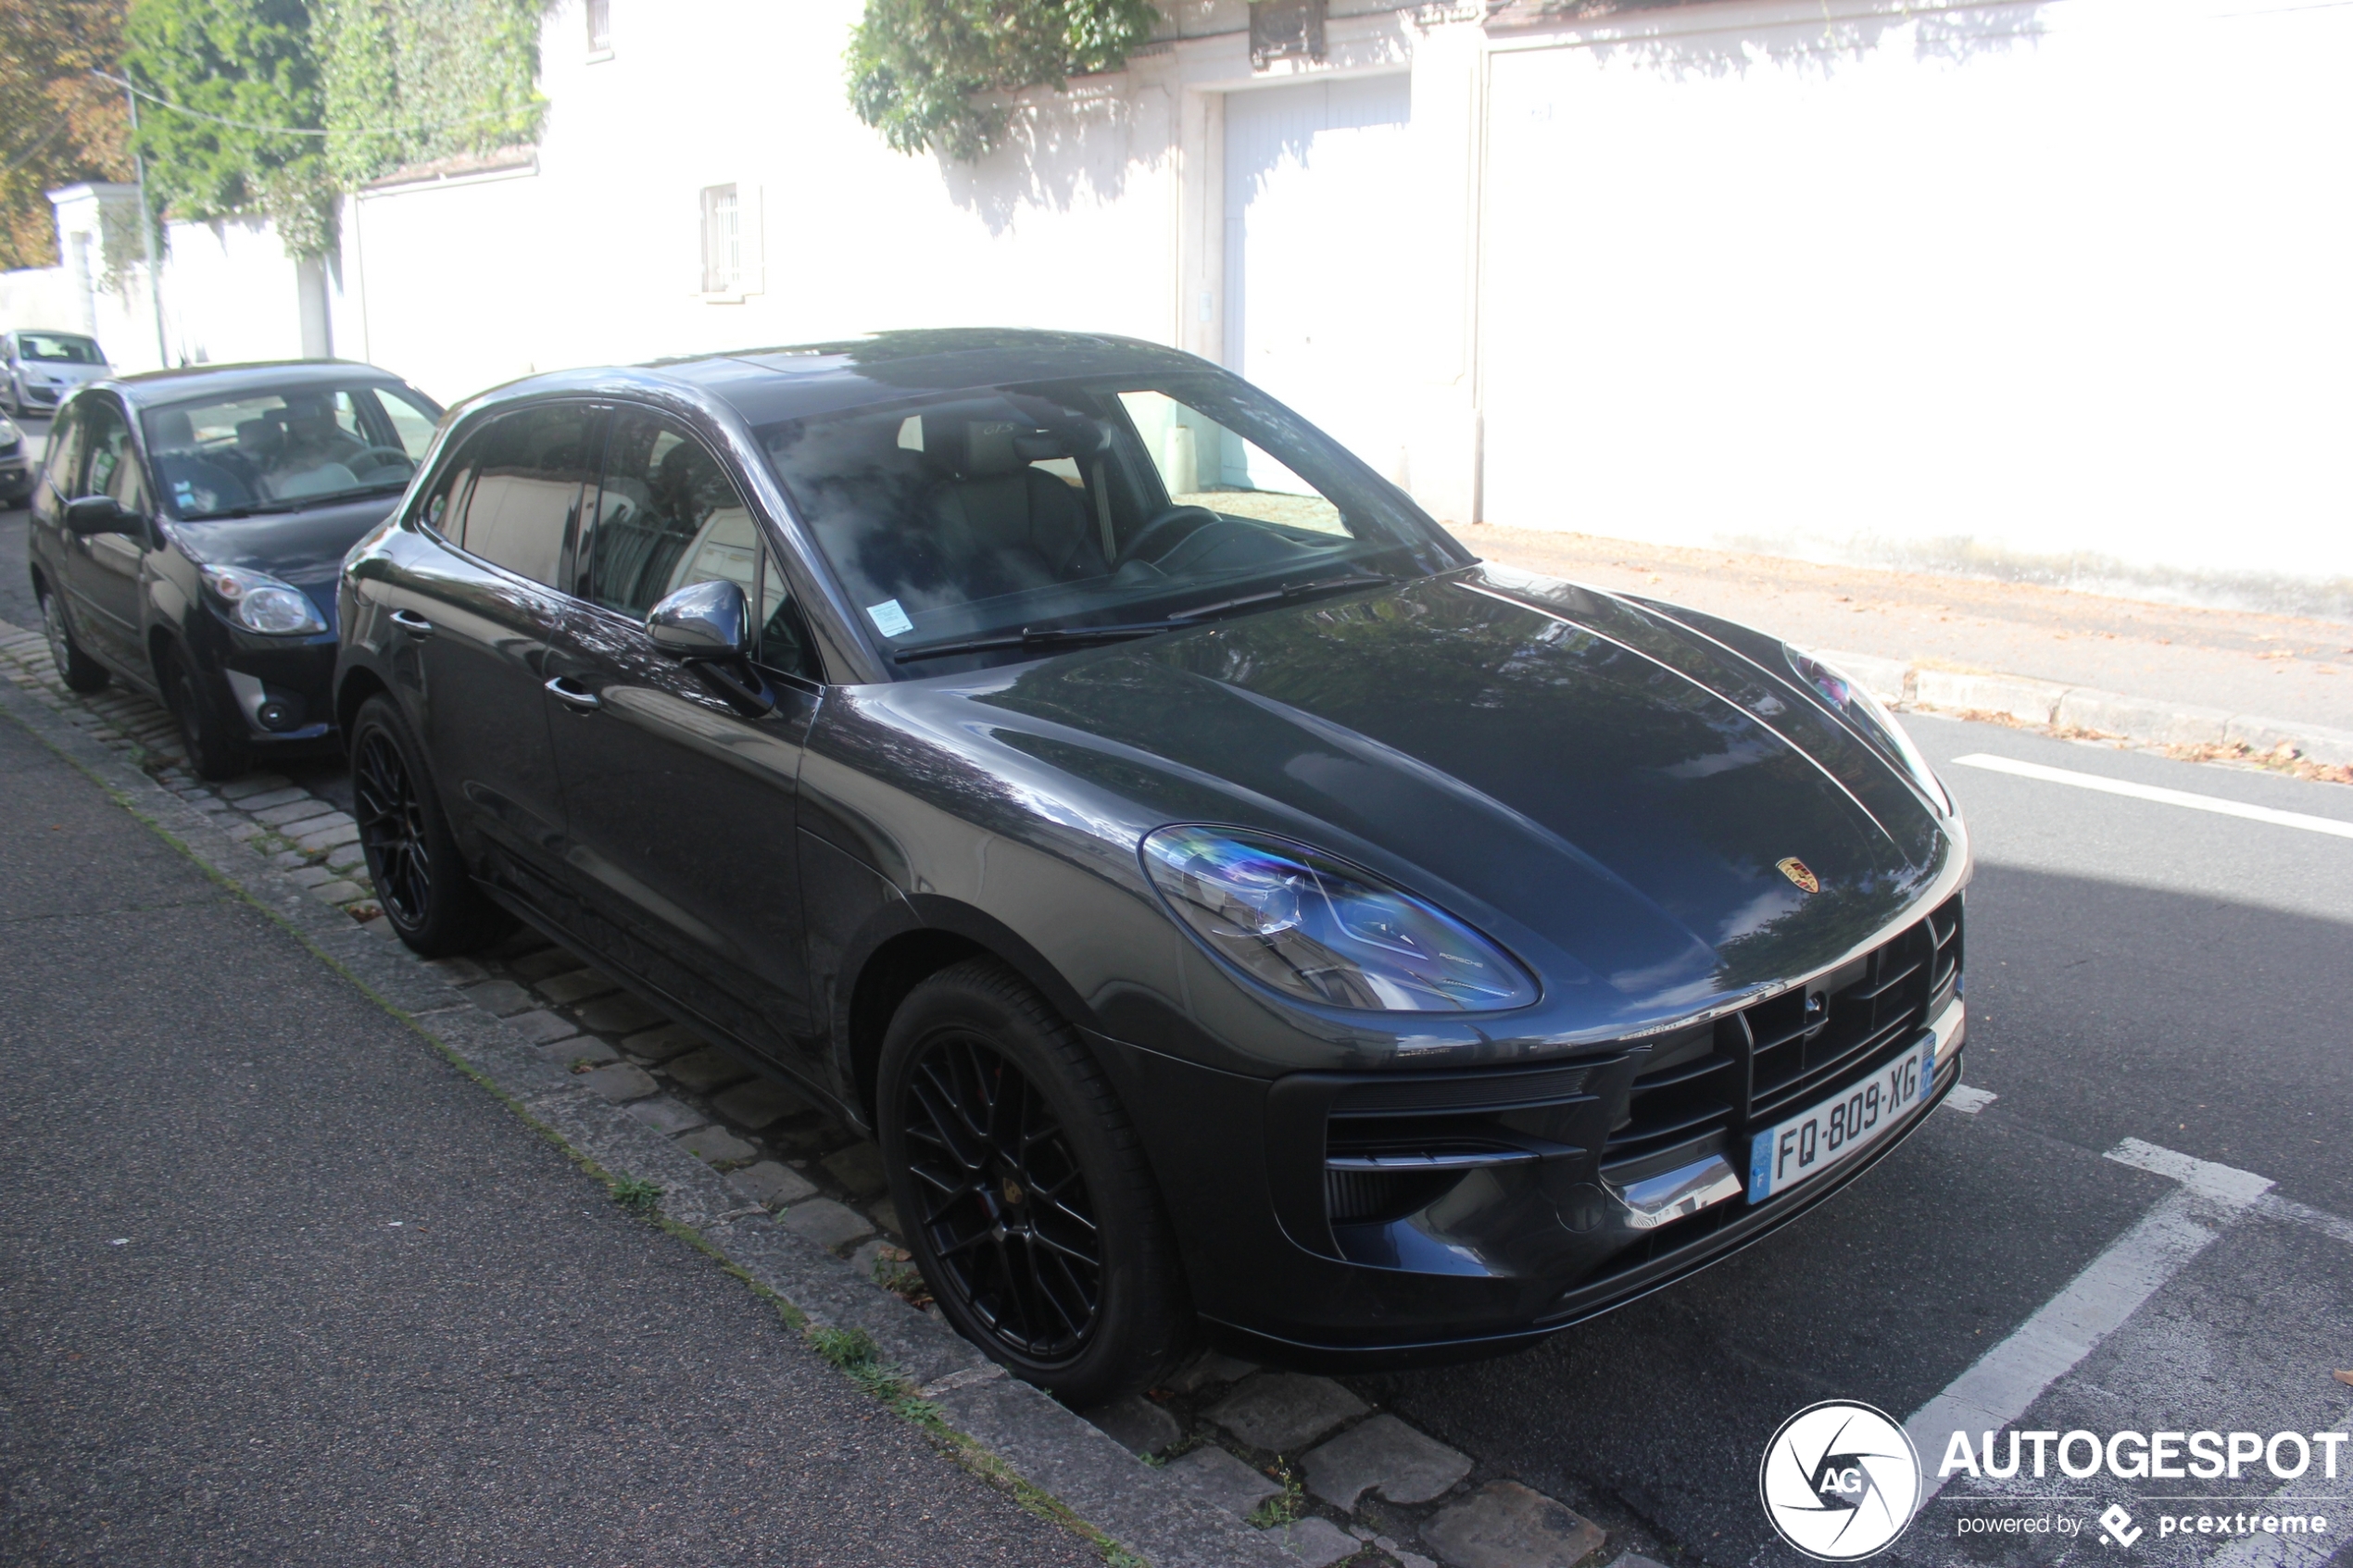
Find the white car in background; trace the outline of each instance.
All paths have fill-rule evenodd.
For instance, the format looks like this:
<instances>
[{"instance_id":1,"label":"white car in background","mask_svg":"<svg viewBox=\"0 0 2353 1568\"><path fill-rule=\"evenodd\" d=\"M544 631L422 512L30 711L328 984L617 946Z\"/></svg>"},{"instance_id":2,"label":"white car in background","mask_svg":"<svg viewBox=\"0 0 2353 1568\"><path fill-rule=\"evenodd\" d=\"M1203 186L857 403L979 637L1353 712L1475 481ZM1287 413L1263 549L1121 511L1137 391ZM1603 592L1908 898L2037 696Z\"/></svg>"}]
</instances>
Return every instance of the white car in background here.
<instances>
[{"instance_id":1,"label":"white car in background","mask_svg":"<svg viewBox=\"0 0 2353 1568\"><path fill-rule=\"evenodd\" d=\"M45 416L77 385L110 375L112 369L95 339L83 333L23 328L0 333L0 399L5 401L7 412L15 417Z\"/></svg>"}]
</instances>

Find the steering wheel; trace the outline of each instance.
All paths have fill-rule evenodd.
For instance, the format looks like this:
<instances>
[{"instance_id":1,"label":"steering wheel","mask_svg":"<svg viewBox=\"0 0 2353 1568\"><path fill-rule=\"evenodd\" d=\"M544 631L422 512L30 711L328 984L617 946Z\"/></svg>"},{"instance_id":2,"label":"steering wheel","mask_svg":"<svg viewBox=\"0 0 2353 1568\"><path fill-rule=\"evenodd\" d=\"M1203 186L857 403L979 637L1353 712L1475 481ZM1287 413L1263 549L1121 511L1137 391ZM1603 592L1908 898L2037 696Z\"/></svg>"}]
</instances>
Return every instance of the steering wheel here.
<instances>
[{"instance_id":1,"label":"steering wheel","mask_svg":"<svg viewBox=\"0 0 2353 1568\"><path fill-rule=\"evenodd\" d=\"M359 455L361 459L380 459L407 465L413 470L414 463L404 448L393 446L366 445Z\"/></svg>"},{"instance_id":2,"label":"steering wheel","mask_svg":"<svg viewBox=\"0 0 2353 1568\"><path fill-rule=\"evenodd\" d=\"M1149 558L1146 547L1158 538L1163 544L1162 555L1180 541L1171 537L1182 524L1191 523L1186 533L1219 521L1218 514L1207 508L1196 505L1175 505L1155 515L1120 553L1119 558L1114 565L1114 571L1135 560Z\"/></svg>"}]
</instances>

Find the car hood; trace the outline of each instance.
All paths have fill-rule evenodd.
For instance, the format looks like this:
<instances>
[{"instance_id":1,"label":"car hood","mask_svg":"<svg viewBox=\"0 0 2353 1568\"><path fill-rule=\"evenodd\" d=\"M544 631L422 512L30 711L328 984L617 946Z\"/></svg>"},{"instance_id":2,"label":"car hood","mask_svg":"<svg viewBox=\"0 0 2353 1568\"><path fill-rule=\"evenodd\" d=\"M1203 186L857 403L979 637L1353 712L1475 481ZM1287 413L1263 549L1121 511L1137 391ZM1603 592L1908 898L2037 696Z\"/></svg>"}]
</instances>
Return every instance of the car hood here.
<instances>
[{"instance_id":1,"label":"car hood","mask_svg":"<svg viewBox=\"0 0 2353 1568\"><path fill-rule=\"evenodd\" d=\"M60 361L24 360L19 362L21 372L29 381L63 386L79 384L111 377L115 372L111 366Z\"/></svg>"},{"instance_id":2,"label":"car hood","mask_svg":"<svg viewBox=\"0 0 2353 1568\"><path fill-rule=\"evenodd\" d=\"M1485 567L1020 667L998 687L955 694L990 714L995 739L1064 773L1108 787L1160 821L1226 822L1282 833L1369 865L1477 922L1529 960L1552 987L1593 985L1587 1001L1617 1024L1677 1014L1838 960L1961 868L1959 831L1791 677L1656 609L1546 580Z\"/></svg>"},{"instance_id":3,"label":"car hood","mask_svg":"<svg viewBox=\"0 0 2353 1568\"><path fill-rule=\"evenodd\" d=\"M343 560L352 546L387 516L400 500L397 494L288 512L212 521L174 521L169 526L186 553L200 564L240 566L268 573L303 589L320 608L330 627L335 623L337 585Z\"/></svg>"}]
</instances>

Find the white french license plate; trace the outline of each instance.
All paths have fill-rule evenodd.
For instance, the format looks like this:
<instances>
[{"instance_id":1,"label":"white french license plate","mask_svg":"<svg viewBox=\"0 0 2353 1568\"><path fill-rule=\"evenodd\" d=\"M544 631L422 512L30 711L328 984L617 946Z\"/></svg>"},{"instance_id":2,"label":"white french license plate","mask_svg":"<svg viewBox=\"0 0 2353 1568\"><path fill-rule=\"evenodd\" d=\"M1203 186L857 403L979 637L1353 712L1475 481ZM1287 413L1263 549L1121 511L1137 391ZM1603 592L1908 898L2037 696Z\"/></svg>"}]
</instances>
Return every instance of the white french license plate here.
<instances>
[{"instance_id":1,"label":"white french license plate","mask_svg":"<svg viewBox=\"0 0 2353 1568\"><path fill-rule=\"evenodd\" d=\"M1753 1145L1747 1198L1754 1204L1813 1176L1856 1154L1885 1134L1933 1085L1937 1046L1933 1035L1865 1080L1756 1135Z\"/></svg>"}]
</instances>

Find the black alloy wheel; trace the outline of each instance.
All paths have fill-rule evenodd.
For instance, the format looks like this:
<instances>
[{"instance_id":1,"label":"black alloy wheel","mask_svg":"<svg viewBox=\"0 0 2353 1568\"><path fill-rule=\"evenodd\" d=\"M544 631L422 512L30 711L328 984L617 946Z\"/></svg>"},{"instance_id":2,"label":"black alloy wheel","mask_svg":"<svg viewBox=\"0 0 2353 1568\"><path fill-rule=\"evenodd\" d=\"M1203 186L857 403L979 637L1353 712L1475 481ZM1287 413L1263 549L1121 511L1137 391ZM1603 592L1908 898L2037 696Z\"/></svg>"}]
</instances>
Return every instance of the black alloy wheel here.
<instances>
[{"instance_id":1,"label":"black alloy wheel","mask_svg":"<svg viewBox=\"0 0 2353 1568\"><path fill-rule=\"evenodd\" d=\"M166 703L179 725L191 769L201 778L217 781L230 779L247 771L251 765L252 747L233 708L225 713L184 653L176 646L167 646L160 656L158 672Z\"/></svg>"},{"instance_id":2,"label":"black alloy wheel","mask_svg":"<svg viewBox=\"0 0 2353 1568\"><path fill-rule=\"evenodd\" d=\"M1194 1322L1166 1217L1139 1137L1084 1040L1020 975L992 958L972 958L937 972L912 989L890 1021L877 1070L878 1128L891 1195L911 1248L941 1311L960 1332L1016 1374L1082 1408L1146 1386L1189 1347Z\"/></svg>"},{"instance_id":3,"label":"black alloy wheel","mask_svg":"<svg viewBox=\"0 0 2353 1568\"><path fill-rule=\"evenodd\" d=\"M79 646L71 629L68 609L62 592L44 586L39 599L47 643L55 664L69 689L84 695L96 692L107 686L110 673Z\"/></svg>"},{"instance_id":4,"label":"black alloy wheel","mask_svg":"<svg viewBox=\"0 0 2353 1568\"><path fill-rule=\"evenodd\" d=\"M379 899L396 927L418 927L424 923L432 892L431 857L426 845L422 803L403 760L385 728L373 727L354 746L352 765L356 814L362 847Z\"/></svg>"},{"instance_id":5,"label":"black alloy wheel","mask_svg":"<svg viewBox=\"0 0 2353 1568\"><path fill-rule=\"evenodd\" d=\"M904 1122L910 1165L925 1207L910 1220L921 1228L961 1299L993 1336L1025 1358L1047 1363L1067 1361L1084 1348L1096 1327L1101 1308L1103 1266L1099 1229L1078 1160L1051 1104L1005 1056L979 1035L950 1030L927 1042L911 1072Z\"/></svg>"},{"instance_id":6,"label":"black alloy wheel","mask_svg":"<svg viewBox=\"0 0 2353 1568\"><path fill-rule=\"evenodd\" d=\"M497 942L513 929L513 919L474 883L434 792L420 750L399 709L388 696L377 695L362 703L351 723L350 746L359 839L379 901L396 934L412 949L428 958L472 952Z\"/></svg>"}]
</instances>

